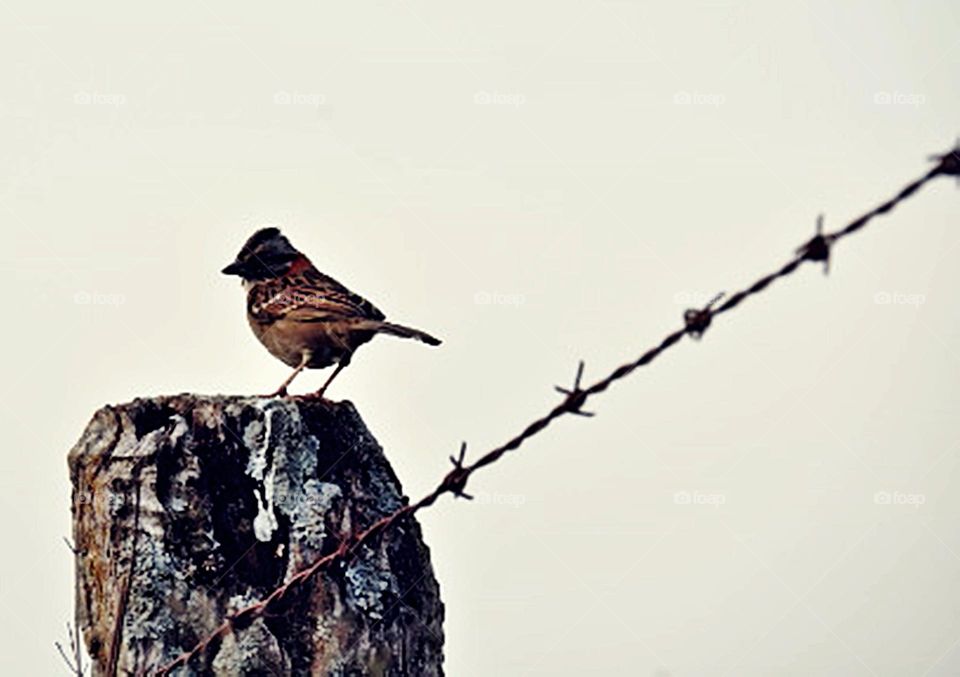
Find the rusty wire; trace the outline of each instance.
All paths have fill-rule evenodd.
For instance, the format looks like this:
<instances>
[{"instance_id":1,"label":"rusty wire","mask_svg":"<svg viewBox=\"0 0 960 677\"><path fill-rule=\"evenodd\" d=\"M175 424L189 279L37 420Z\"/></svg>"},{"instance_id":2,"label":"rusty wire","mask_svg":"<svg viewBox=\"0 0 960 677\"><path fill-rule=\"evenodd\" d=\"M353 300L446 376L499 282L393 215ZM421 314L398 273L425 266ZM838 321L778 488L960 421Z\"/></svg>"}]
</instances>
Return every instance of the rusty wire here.
<instances>
[{"instance_id":1,"label":"rusty wire","mask_svg":"<svg viewBox=\"0 0 960 677\"><path fill-rule=\"evenodd\" d=\"M209 645L226 635L235 627L244 627L276 606L294 589L306 583L321 570L338 561L346 561L359 549L373 540L397 522L433 504L445 493L467 499L472 497L463 490L473 473L497 461L564 415L593 416L581 408L589 398L605 391L613 384L654 360L688 334L699 339L709 327L714 318L735 308L749 297L761 293L777 280L792 274L806 261L822 262L827 273L833 244L863 228L875 218L891 211L929 182L940 176L955 176L960 182L960 140L955 147L946 153L931 157L938 163L923 176L908 184L894 196L835 232L823 233L823 215L818 218L815 235L795 251L794 256L779 269L760 278L744 289L729 295L719 294L703 308L687 310L684 315L684 326L668 334L657 344L632 361L622 365L588 387L581 387L584 365L581 360L572 388L555 387L565 398L545 415L535 420L507 442L487 452L471 463L465 465L466 443L462 444L457 457L450 456L453 467L430 493L342 540L337 548L296 573L287 581L264 598L231 614L212 632L192 648L155 671L154 675L166 675L204 653ZM725 297L724 303L716 306Z\"/></svg>"}]
</instances>

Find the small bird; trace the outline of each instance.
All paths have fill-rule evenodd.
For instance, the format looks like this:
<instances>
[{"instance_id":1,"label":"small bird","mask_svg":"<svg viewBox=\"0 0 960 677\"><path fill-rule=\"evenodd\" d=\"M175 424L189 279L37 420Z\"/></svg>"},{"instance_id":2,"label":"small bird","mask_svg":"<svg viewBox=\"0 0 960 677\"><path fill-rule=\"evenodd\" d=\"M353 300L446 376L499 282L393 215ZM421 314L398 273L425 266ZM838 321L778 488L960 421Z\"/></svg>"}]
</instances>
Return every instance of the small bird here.
<instances>
[{"instance_id":1,"label":"small bird","mask_svg":"<svg viewBox=\"0 0 960 677\"><path fill-rule=\"evenodd\" d=\"M321 388L310 397L321 398L338 373L349 364L356 349L379 333L416 339L433 346L439 345L441 341L422 331L386 321L384 314L371 303L320 271L274 226L258 230L246 242L233 263L222 269L223 274L240 276L247 295L247 317L254 334L272 355L295 369L270 397L285 396L290 383L304 368L321 369L337 363L336 368Z\"/></svg>"}]
</instances>

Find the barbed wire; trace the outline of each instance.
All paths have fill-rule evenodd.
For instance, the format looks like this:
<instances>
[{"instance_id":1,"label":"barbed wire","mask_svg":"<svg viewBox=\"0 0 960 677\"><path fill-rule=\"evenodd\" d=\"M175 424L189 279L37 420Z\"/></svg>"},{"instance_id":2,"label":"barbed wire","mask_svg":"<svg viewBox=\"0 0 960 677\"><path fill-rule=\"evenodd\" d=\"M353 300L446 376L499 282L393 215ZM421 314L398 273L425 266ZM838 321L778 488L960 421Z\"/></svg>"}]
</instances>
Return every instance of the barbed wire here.
<instances>
[{"instance_id":1,"label":"barbed wire","mask_svg":"<svg viewBox=\"0 0 960 677\"><path fill-rule=\"evenodd\" d=\"M929 182L940 176L955 176L960 183L960 139L957 145L945 154L931 157L938 163L923 176L908 184L894 196L835 232L823 233L823 216L818 217L815 235L796 250L793 257L779 269L758 279L749 286L728 296L720 293L702 308L687 310L684 314L684 326L668 334L657 344L632 361L619 366L605 377L586 387L581 386L585 363L579 363L572 387L554 386L565 398L545 415L532 422L511 439L487 452L469 464L465 463L467 444L463 442L457 456L449 457L453 467L433 490L415 502L404 507L341 540L337 548L294 574L266 597L231 614L214 630L192 648L156 670L155 675L166 675L204 653L211 644L236 628L243 628L278 605L291 592L312 579L318 572L338 561L345 562L356 552L398 522L432 505L444 494L466 499L473 498L464 491L473 473L496 462L509 452L515 450L564 415L593 416L582 408L589 398L605 391L613 384L652 362L688 334L695 339L701 338L716 317L735 308L748 298L765 290L776 280L793 274L806 261L824 263L824 273L828 272L832 245L862 229L875 218L891 211Z\"/></svg>"}]
</instances>

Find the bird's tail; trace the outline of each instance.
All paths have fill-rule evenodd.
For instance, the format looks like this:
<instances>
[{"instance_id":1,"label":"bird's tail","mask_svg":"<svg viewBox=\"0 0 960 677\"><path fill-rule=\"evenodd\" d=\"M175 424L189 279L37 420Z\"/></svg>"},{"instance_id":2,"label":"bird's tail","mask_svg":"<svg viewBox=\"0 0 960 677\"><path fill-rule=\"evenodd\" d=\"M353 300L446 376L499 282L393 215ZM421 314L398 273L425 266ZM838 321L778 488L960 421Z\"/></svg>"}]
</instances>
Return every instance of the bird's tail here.
<instances>
[{"instance_id":1,"label":"bird's tail","mask_svg":"<svg viewBox=\"0 0 960 677\"><path fill-rule=\"evenodd\" d=\"M403 338L409 338L416 339L432 346L440 345L441 341L427 333L419 330L398 324L382 321L368 320L360 323L359 329L366 329L380 333L384 333Z\"/></svg>"}]
</instances>

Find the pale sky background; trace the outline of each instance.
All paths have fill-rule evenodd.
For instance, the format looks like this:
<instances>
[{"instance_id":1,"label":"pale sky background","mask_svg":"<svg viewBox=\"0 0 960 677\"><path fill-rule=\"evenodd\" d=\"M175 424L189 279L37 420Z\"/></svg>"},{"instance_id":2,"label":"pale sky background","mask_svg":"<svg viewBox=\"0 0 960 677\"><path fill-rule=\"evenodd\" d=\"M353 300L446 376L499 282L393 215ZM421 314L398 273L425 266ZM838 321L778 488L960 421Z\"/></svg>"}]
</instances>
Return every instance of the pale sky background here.
<instances>
[{"instance_id":1,"label":"pale sky background","mask_svg":"<svg viewBox=\"0 0 960 677\"><path fill-rule=\"evenodd\" d=\"M266 393L288 373L250 334L238 281L218 274L255 227L277 223L316 263L395 318L446 339L440 349L382 337L362 349L328 394L355 402L413 498L433 487L463 439L473 455L507 438L558 401L552 384L567 384L583 357L589 382L660 340L692 302L735 289L779 265L810 235L820 211L831 228L846 223L928 169L926 154L946 151L960 130L960 4L940 2L366 2L238 7L235 3L41 3L12 0L0 4L0 281L5 291L0 482L4 543L0 566L0 672L9 675L66 673L53 647L72 616L72 561L62 538L70 529L66 454L97 407L157 393ZM960 421L955 400L960 358L958 191L943 178L836 250L829 278L812 265L718 321L699 344L690 340L590 404L596 419L567 419L474 479L474 503L445 500L420 516L446 606L446 672L452 676L509 675L955 675L960 673ZM312 372L293 389L316 389L326 374Z\"/></svg>"}]
</instances>

